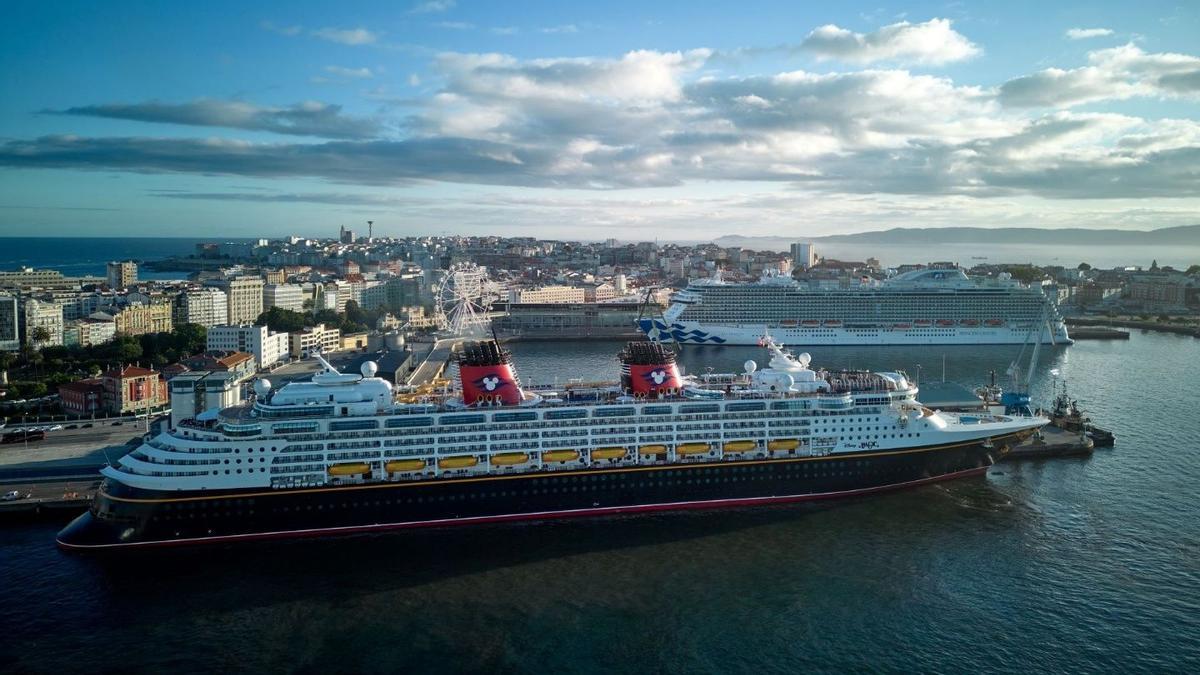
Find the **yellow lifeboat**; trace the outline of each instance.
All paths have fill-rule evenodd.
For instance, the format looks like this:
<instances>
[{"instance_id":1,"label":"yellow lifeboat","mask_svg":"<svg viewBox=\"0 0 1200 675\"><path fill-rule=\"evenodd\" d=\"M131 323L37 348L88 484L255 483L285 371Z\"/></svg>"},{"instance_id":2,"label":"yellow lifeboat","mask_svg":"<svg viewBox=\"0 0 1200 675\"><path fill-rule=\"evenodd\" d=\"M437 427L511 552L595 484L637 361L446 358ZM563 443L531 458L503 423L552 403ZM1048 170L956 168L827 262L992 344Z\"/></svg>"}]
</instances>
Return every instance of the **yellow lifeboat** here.
<instances>
[{"instance_id":1,"label":"yellow lifeboat","mask_svg":"<svg viewBox=\"0 0 1200 675\"><path fill-rule=\"evenodd\" d=\"M768 448L771 451L788 451L797 449L801 442L797 439L779 439L775 440L769 441Z\"/></svg>"},{"instance_id":2,"label":"yellow lifeboat","mask_svg":"<svg viewBox=\"0 0 1200 675\"><path fill-rule=\"evenodd\" d=\"M639 452L644 455L655 456L667 454L668 449L666 445L656 444L651 445L644 445L639 448Z\"/></svg>"},{"instance_id":3,"label":"yellow lifeboat","mask_svg":"<svg viewBox=\"0 0 1200 675\"><path fill-rule=\"evenodd\" d=\"M442 469L454 469L471 467L476 465L479 462L475 456L465 455L467 456L455 456L442 458L438 460L438 466Z\"/></svg>"},{"instance_id":4,"label":"yellow lifeboat","mask_svg":"<svg viewBox=\"0 0 1200 675\"><path fill-rule=\"evenodd\" d=\"M706 443L682 443L675 448L678 455L686 455L701 454L710 451L710 445Z\"/></svg>"},{"instance_id":5,"label":"yellow lifeboat","mask_svg":"<svg viewBox=\"0 0 1200 675\"><path fill-rule=\"evenodd\" d=\"M502 453L494 455L490 459L491 464L497 466L512 466L526 463L529 459L528 453L512 452L510 453Z\"/></svg>"},{"instance_id":6,"label":"yellow lifeboat","mask_svg":"<svg viewBox=\"0 0 1200 675\"><path fill-rule=\"evenodd\" d=\"M328 469L328 473L333 476L346 476L368 473L372 470L369 465L365 463L344 463L332 465Z\"/></svg>"},{"instance_id":7,"label":"yellow lifeboat","mask_svg":"<svg viewBox=\"0 0 1200 675\"><path fill-rule=\"evenodd\" d=\"M403 460L394 460L386 463L386 470L393 473L398 472L408 472L420 470L425 468L426 464L425 460L417 459L407 459Z\"/></svg>"},{"instance_id":8,"label":"yellow lifeboat","mask_svg":"<svg viewBox=\"0 0 1200 675\"><path fill-rule=\"evenodd\" d=\"M593 460L612 459L618 459L624 457L627 453L627 449L623 447L605 447L603 448L598 448L592 451L591 456Z\"/></svg>"},{"instance_id":9,"label":"yellow lifeboat","mask_svg":"<svg viewBox=\"0 0 1200 675\"><path fill-rule=\"evenodd\" d=\"M731 441L724 444L723 448L724 452L728 452L739 453L753 450L757 447L757 443L755 441L745 440L741 440L737 441Z\"/></svg>"},{"instance_id":10,"label":"yellow lifeboat","mask_svg":"<svg viewBox=\"0 0 1200 675\"><path fill-rule=\"evenodd\" d=\"M575 450L550 450L542 453L542 460L545 462L553 462L572 461L579 458L579 452Z\"/></svg>"}]
</instances>

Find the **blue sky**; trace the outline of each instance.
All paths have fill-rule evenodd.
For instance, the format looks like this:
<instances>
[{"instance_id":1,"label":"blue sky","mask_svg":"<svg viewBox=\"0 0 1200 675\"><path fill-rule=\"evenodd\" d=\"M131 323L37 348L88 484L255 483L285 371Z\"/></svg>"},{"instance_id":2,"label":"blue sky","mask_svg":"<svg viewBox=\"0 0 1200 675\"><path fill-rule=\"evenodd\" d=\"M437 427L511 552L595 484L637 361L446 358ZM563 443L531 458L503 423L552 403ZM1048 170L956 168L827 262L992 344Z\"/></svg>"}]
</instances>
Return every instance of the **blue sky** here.
<instances>
[{"instance_id":1,"label":"blue sky","mask_svg":"<svg viewBox=\"0 0 1200 675\"><path fill-rule=\"evenodd\" d=\"M1182 3L838 3L551 3L434 0L408 3L18 3L7 8L0 41L0 235L268 236L327 233L371 219L385 235L468 233L598 239L699 239L732 233L811 235L885 228L959 225L1150 228L1200 222L1200 47L1200 7Z\"/></svg>"}]
</instances>

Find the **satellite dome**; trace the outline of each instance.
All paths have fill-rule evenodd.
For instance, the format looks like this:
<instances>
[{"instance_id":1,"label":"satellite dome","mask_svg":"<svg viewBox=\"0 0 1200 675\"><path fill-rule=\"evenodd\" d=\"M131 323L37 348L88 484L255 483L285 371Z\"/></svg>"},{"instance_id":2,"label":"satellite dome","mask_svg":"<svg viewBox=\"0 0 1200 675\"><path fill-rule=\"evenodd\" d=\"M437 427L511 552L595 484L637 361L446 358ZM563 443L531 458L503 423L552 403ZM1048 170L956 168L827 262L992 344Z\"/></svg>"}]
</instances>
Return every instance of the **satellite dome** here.
<instances>
[{"instance_id":1,"label":"satellite dome","mask_svg":"<svg viewBox=\"0 0 1200 675\"><path fill-rule=\"evenodd\" d=\"M272 386L271 382L265 378L260 378L254 382L254 390L257 397L262 398L266 397Z\"/></svg>"},{"instance_id":2,"label":"satellite dome","mask_svg":"<svg viewBox=\"0 0 1200 675\"><path fill-rule=\"evenodd\" d=\"M745 372L748 374L754 373L757 369L757 363L753 360L746 360L743 365Z\"/></svg>"},{"instance_id":3,"label":"satellite dome","mask_svg":"<svg viewBox=\"0 0 1200 675\"><path fill-rule=\"evenodd\" d=\"M374 377L378 370L377 362L371 361L366 361L361 366L360 371L364 377Z\"/></svg>"}]
</instances>

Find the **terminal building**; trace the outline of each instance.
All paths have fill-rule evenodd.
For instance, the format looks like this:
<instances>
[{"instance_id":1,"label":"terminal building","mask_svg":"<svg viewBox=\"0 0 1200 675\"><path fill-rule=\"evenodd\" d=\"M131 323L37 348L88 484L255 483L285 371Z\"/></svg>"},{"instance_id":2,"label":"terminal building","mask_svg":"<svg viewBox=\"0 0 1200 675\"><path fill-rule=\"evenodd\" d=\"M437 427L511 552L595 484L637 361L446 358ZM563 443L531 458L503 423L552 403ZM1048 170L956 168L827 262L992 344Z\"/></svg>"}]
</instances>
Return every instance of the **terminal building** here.
<instances>
[{"instance_id":1,"label":"terminal building","mask_svg":"<svg viewBox=\"0 0 1200 675\"><path fill-rule=\"evenodd\" d=\"M499 335L512 339L549 340L554 339L601 338L618 338L637 339L641 337L637 327L637 320L643 309L651 315L655 315L662 310L656 304L643 308L641 303L581 303L517 303L492 307L497 312L508 311L494 319L494 325Z\"/></svg>"}]
</instances>

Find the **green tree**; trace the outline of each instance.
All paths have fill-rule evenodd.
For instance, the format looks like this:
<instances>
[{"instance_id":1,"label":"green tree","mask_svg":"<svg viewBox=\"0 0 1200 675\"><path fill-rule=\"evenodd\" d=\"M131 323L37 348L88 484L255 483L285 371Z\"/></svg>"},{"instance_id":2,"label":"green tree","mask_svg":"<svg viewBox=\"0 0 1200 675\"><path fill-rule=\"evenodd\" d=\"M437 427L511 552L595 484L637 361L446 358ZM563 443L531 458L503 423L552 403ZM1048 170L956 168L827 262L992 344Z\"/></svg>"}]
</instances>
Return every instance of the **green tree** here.
<instances>
[{"instance_id":1,"label":"green tree","mask_svg":"<svg viewBox=\"0 0 1200 675\"><path fill-rule=\"evenodd\" d=\"M207 329L202 325L191 323L184 323L174 327L172 338L174 349L181 355L192 355L205 351L207 343Z\"/></svg>"},{"instance_id":2,"label":"green tree","mask_svg":"<svg viewBox=\"0 0 1200 675\"><path fill-rule=\"evenodd\" d=\"M1091 265L1085 262L1081 262L1078 266L1077 269L1085 272L1090 271L1093 269Z\"/></svg>"},{"instance_id":3,"label":"green tree","mask_svg":"<svg viewBox=\"0 0 1200 675\"><path fill-rule=\"evenodd\" d=\"M40 346L42 344L49 341L51 338L51 334L48 328L44 326L35 326L30 333L30 337L35 344Z\"/></svg>"},{"instance_id":4,"label":"green tree","mask_svg":"<svg viewBox=\"0 0 1200 675\"><path fill-rule=\"evenodd\" d=\"M1187 275L1192 276L1200 274L1200 264L1193 264L1187 268L1186 273Z\"/></svg>"},{"instance_id":5,"label":"green tree","mask_svg":"<svg viewBox=\"0 0 1200 675\"><path fill-rule=\"evenodd\" d=\"M351 300L346 303L344 324L359 326L364 325L370 322L370 318L367 312L362 309L356 301Z\"/></svg>"},{"instance_id":6,"label":"green tree","mask_svg":"<svg viewBox=\"0 0 1200 675\"><path fill-rule=\"evenodd\" d=\"M259 315L255 323L264 326L275 332L292 332L302 330L306 323L306 315L279 307L273 307Z\"/></svg>"}]
</instances>

